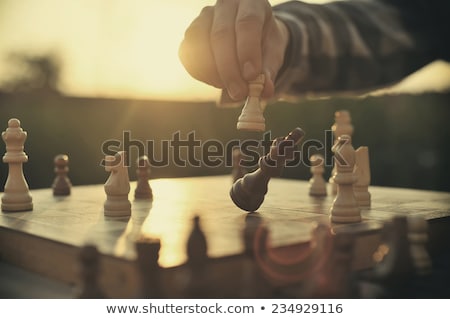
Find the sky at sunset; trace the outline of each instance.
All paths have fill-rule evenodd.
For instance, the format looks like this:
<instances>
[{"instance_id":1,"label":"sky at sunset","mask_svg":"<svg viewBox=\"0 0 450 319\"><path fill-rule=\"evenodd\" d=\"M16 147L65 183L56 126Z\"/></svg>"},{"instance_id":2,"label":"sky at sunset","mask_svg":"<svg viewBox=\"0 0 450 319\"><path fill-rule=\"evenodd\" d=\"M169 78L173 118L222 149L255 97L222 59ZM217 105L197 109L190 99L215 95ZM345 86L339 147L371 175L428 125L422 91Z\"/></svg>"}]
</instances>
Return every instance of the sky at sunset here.
<instances>
[{"instance_id":1,"label":"sky at sunset","mask_svg":"<svg viewBox=\"0 0 450 319\"><path fill-rule=\"evenodd\" d=\"M58 55L62 63L61 89L64 93L74 95L200 100L216 98L218 91L191 78L186 72L179 61L177 53L179 44L188 25L198 14L203 6L214 4L213 0L107 0L87 0L71 1L49 0L0 0L0 84L8 79L12 71L6 57L11 52L24 52L32 54L40 54L53 53ZM425 83L432 88L443 87L448 89L450 81L450 67L443 63L437 63L425 70L426 81L416 75L396 86L398 90L407 90L411 88L426 89ZM274 4L282 1L270 1Z\"/></svg>"}]
</instances>

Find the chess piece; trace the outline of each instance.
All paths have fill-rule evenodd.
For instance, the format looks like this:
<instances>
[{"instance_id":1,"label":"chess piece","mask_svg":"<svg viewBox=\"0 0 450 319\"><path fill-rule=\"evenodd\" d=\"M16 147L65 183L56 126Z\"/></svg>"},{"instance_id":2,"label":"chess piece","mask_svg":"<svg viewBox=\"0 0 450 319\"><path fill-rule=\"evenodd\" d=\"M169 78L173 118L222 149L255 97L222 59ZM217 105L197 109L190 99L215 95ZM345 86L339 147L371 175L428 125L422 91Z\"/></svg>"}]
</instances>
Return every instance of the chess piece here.
<instances>
[{"instance_id":1,"label":"chess piece","mask_svg":"<svg viewBox=\"0 0 450 319\"><path fill-rule=\"evenodd\" d=\"M141 280L140 282L141 286L140 298L150 299L160 298L162 297L161 274L161 269L158 263L160 247L161 247L160 241L159 239L141 238L137 240L135 245L137 253L137 265L139 269Z\"/></svg>"},{"instance_id":2,"label":"chess piece","mask_svg":"<svg viewBox=\"0 0 450 319\"><path fill-rule=\"evenodd\" d=\"M295 151L295 146L300 142L304 135L304 131L299 128L295 128L287 137L275 139L272 144L269 153L259 159L259 167L256 171L247 174L243 177L237 180L233 185L230 191L230 196L234 203L240 208L247 211L252 212L256 211L260 206L264 200L265 195L268 189L268 183L272 177L280 176L287 161L293 160Z\"/></svg>"},{"instance_id":3,"label":"chess piece","mask_svg":"<svg viewBox=\"0 0 450 319\"><path fill-rule=\"evenodd\" d=\"M242 234L244 246L244 251L241 259L240 276L239 298L255 298L255 296L260 296L263 298L271 298L272 289L269 283L264 278L255 260L255 241L261 241L265 244L268 234L263 230L264 226L262 217L257 213L250 213L245 216L245 226L242 231ZM261 245L258 254L260 255L264 254L265 246L266 245Z\"/></svg>"},{"instance_id":4,"label":"chess piece","mask_svg":"<svg viewBox=\"0 0 450 319\"><path fill-rule=\"evenodd\" d=\"M208 280L209 275L208 268L208 260L206 236L201 228L199 216L195 216L193 220L193 227L188 239L186 248L188 257L187 264L189 272L189 276L186 287L185 293L188 298L207 298L208 294L211 290L209 287L210 283Z\"/></svg>"},{"instance_id":5,"label":"chess piece","mask_svg":"<svg viewBox=\"0 0 450 319\"><path fill-rule=\"evenodd\" d=\"M316 154L311 156L310 160L312 177L309 181L309 195L314 196L327 196L326 183L324 177L323 179L324 167L324 159L320 154Z\"/></svg>"},{"instance_id":6,"label":"chess piece","mask_svg":"<svg viewBox=\"0 0 450 319\"><path fill-rule=\"evenodd\" d=\"M237 130L258 131L265 131L265 120L263 114L263 109L261 105L261 100L260 96L264 87L265 79L264 74L260 74L255 80L249 82L249 95L243 108L241 114L238 119L237 126Z\"/></svg>"},{"instance_id":7,"label":"chess piece","mask_svg":"<svg viewBox=\"0 0 450 319\"><path fill-rule=\"evenodd\" d=\"M8 128L2 134L2 138L6 145L6 152L3 158L3 162L8 164L9 168L9 171L2 198L2 211L7 212L29 211L33 209L32 197L29 191L29 188L23 173L23 163L28 161L28 157L24 151L24 144L28 134L20 126L20 120L13 118L8 121Z\"/></svg>"},{"instance_id":8,"label":"chess piece","mask_svg":"<svg viewBox=\"0 0 450 319\"><path fill-rule=\"evenodd\" d=\"M335 111L335 122L331 128L335 140L334 145L338 142L339 137L343 135L347 135L351 137L353 133L353 126L351 123L351 118L350 113L346 110ZM334 182L333 177L336 173L336 162L331 173L331 176L329 180L329 183L331 187L331 193L336 196L337 190L337 186Z\"/></svg>"},{"instance_id":9,"label":"chess piece","mask_svg":"<svg viewBox=\"0 0 450 319\"><path fill-rule=\"evenodd\" d=\"M71 191L71 187L72 185L67 175L69 170L68 165L68 160L69 162L68 155L60 154L55 157L54 162L55 167L54 170L56 176L52 185L53 195L58 196L65 196L70 195Z\"/></svg>"},{"instance_id":10,"label":"chess piece","mask_svg":"<svg viewBox=\"0 0 450 319\"><path fill-rule=\"evenodd\" d=\"M104 186L105 191L107 198L104 204L104 216L121 217L126 217L131 215L131 204L128 198L130 187L128 171L125 161L125 152L121 151L114 156L107 155L105 158L105 170L111 173Z\"/></svg>"},{"instance_id":11,"label":"chess piece","mask_svg":"<svg viewBox=\"0 0 450 319\"><path fill-rule=\"evenodd\" d=\"M351 263L353 258L354 236L351 232L339 232L332 236L332 248L322 268L312 274L312 277L307 280L303 287L303 298L323 298L327 299L334 298L344 299L349 298L356 298L357 290L352 279L352 274Z\"/></svg>"},{"instance_id":12,"label":"chess piece","mask_svg":"<svg viewBox=\"0 0 450 319\"><path fill-rule=\"evenodd\" d=\"M234 148L232 154L232 162L233 166L232 171L232 179L233 183L240 178L242 178L247 172L247 170L241 165L242 155L241 150L238 148Z\"/></svg>"},{"instance_id":13,"label":"chess piece","mask_svg":"<svg viewBox=\"0 0 450 319\"><path fill-rule=\"evenodd\" d=\"M81 282L80 291L77 297L81 299L100 299L105 298L105 296L99 285L98 281L100 270L100 255L96 247L92 245L87 245L83 247L82 246L79 257L80 265L80 272Z\"/></svg>"},{"instance_id":14,"label":"chess piece","mask_svg":"<svg viewBox=\"0 0 450 319\"><path fill-rule=\"evenodd\" d=\"M413 215L408 217L408 239L410 243L410 251L416 273L419 275L427 275L431 273L432 266L431 259L426 248L426 245L428 241L428 226L427 221L422 217Z\"/></svg>"},{"instance_id":15,"label":"chess piece","mask_svg":"<svg viewBox=\"0 0 450 319\"><path fill-rule=\"evenodd\" d=\"M370 182L370 169L369 158L368 147L364 146L360 146L355 152L355 164L354 173L356 177L356 181L353 187L355 197L358 204L360 208L370 208L371 204L371 195L368 189Z\"/></svg>"},{"instance_id":16,"label":"chess piece","mask_svg":"<svg viewBox=\"0 0 450 319\"><path fill-rule=\"evenodd\" d=\"M374 256L377 263L374 267L372 275L368 279L377 284L382 288L379 294L384 297L390 298L404 296L408 291L409 284L414 275L414 267L408 237L408 229L407 218L404 216L396 216L389 222L384 225L383 232L383 243L375 253Z\"/></svg>"},{"instance_id":17,"label":"chess piece","mask_svg":"<svg viewBox=\"0 0 450 319\"><path fill-rule=\"evenodd\" d=\"M152 190L149 184L150 168L150 164L147 156L143 155L138 158L137 163L137 167L136 171L137 177L137 184L134 195L135 199L142 199L153 200L153 195Z\"/></svg>"},{"instance_id":18,"label":"chess piece","mask_svg":"<svg viewBox=\"0 0 450 319\"><path fill-rule=\"evenodd\" d=\"M332 223L353 223L361 221L360 209L357 203L354 195L353 186L356 178L353 172L355 163L355 151L352 145L350 136L346 135L342 135L332 149L334 153L336 166L336 173L333 177L334 181L337 185L337 194L330 209L331 219Z\"/></svg>"}]
</instances>

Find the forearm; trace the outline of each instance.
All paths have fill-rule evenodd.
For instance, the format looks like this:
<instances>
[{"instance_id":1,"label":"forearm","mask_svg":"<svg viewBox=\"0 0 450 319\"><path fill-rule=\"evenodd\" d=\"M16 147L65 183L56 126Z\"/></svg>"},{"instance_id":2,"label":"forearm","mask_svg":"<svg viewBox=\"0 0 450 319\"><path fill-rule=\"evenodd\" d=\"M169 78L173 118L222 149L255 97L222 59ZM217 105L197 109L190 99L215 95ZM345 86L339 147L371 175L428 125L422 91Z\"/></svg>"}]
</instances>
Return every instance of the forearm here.
<instances>
[{"instance_id":1,"label":"forearm","mask_svg":"<svg viewBox=\"0 0 450 319\"><path fill-rule=\"evenodd\" d=\"M396 82L436 58L428 43L424 43L422 35L407 27L408 12L402 12L395 7L382 1L373 1L349 0L317 5L295 1L288 2L274 7L275 15L286 24L290 33L290 43L287 50L284 64L279 73L276 83L276 95L325 94L338 92L367 90Z\"/></svg>"}]
</instances>

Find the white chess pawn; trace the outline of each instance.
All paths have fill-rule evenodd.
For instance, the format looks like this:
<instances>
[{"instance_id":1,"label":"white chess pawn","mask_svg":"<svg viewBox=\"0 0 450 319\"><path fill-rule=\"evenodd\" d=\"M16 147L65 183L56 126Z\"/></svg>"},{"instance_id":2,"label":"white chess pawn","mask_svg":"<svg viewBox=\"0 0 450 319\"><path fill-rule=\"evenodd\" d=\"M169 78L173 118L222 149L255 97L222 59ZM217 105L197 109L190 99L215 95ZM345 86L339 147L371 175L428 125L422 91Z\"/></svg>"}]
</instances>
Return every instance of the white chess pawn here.
<instances>
[{"instance_id":1,"label":"white chess pawn","mask_svg":"<svg viewBox=\"0 0 450 319\"><path fill-rule=\"evenodd\" d=\"M261 98L260 98L263 88L264 88L265 78L264 74L260 74L255 80L249 82L249 95L243 108L241 114L238 119L237 128L238 130L257 131L265 131L265 119L263 115L263 109L264 105L261 104Z\"/></svg>"},{"instance_id":2,"label":"white chess pawn","mask_svg":"<svg viewBox=\"0 0 450 319\"><path fill-rule=\"evenodd\" d=\"M6 153L3 158L3 162L8 164L9 168L9 172L4 189L4 194L2 198L2 211L6 212L29 211L33 209L32 197L29 191L28 185L23 174L23 163L28 161L28 157L24 151L24 144L27 137L27 132L23 131L20 125L20 120L13 118L8 121L8 128L2 134L2 138L6 145Z\"/></svg>"},{"instance_id":3,"label":"white chess pawn","mask_svg":"<svg viewBox=\"0 0 450 319\"><path fill-rule=\"evenodd\" d=\"M131 215L131 204L128 199L128 195L130 191L130 185L128 171L125 161L126 154L124 151L120 151L114 156L109 155L105 157L105 170L111 173L104 186L105 191L107 198L104 204L104 216L121 217L126 217Z\"/></svg>"},{"instance_id":4,"label":"white chess pawn","mask_svg":"<svg viewBox=\"0 0 450 319\"><path fill-rule=\"evenodd\" d=\"M368 189L370 182L370 167L369 158L368 147L364 146L360 146L355 152L356 157L356 161L354 171L356 177L356 181L353 187L356 200L360 208L370 208L371 204L371 195Z\"/></svg>"},{"instance_id":5,"label":"white chess pawn","mask_svg":"<svg viewBox=\"0 0 450 319\"><path fill-rule=\"evenodd\" d=\"M355 198L353 188L356 178L353 172L355 164L355 151L351 143L351 137L347 135L342 135L332 149L335 157L336 173L334 176L334 181L337 185L337 194L330 209L331 221L335 223L353 223L361 221L360 209Z\"/></svg>"},{"instance_id":6,"label":"white chess pawn","mask_svg":"<svg viewBox=\"0 0 450 319\"><path fill-rule=\"evenodd\" d=\"M327 196L326 183L324 177L323 179L324 167L324 157L318 154L316 154L311 156L310 160L312 177L309 181L309 195L314 196Z\"/></svg>"}]
</instances>

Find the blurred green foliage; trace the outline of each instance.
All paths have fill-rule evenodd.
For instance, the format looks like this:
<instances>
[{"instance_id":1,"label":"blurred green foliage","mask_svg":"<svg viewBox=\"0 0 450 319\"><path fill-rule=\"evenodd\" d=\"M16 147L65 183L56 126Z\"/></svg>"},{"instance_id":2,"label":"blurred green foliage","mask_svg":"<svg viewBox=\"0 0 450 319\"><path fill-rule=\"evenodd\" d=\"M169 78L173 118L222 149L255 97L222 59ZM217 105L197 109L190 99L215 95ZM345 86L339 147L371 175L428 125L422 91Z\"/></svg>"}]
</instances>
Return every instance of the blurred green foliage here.
<instances>
[{"instance_id":1,"label":"blurred green foliage","mask_svg":"<svg viewBox=\"0 0 450 319\"><path fill-rule=\"evenodd\" d=\"M30 188L49 188L54 178L53 157L60 153L68 154L70 159L70 177L74 185L101 183L106 182L107 174L100 163L103 158L102 145L106 140L115 139L121 141L124 131L129 131L132 139L143 141L152 140L157 147L164 140L170 140L175 132L179 132L182 138L194 131L197 139L204 141L214 139L224 143L245 136L234 128L241 109L219 109L212 103L179 102L69 97L55 94L23 93L2 93L0 97L0 130L6 130L8 118L16 117L21 120L23 129L29 133L24 149L30 160L23 166ZM450 152L449 144L450 94L425 94L353 98L341 98L303 101L296 103L279 102L268 106L265 113L267 127L273 137L285 135L297 125L306 131L306 139L314 139L324 142L324 130L329 130L334 121L334 111L343 109L350 110L354 127L353 144L355 148L364 145L369 147L372 178L372 185L390 186L450 191ZM222 174L230 174L231 168L222 166L214 168L202 167L178 167L172 163L165 167L153 167L152 178ZM285 169L283 177L309 180L309 169L304 165ZM130 178L135 179L134 163L138 148L131 148L131 159ZM2 189L7 176L7 165L2 162L0 172L0 183ZM161 155L160 148L156 147L154 157L158 159ZM329 177L331 167L327 167L325 179ZM261 139L261 133L252 137ZM5 152L3 142L0 151Z\"/></svg>"}]
</instances>

